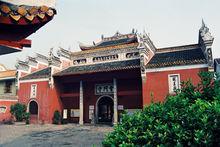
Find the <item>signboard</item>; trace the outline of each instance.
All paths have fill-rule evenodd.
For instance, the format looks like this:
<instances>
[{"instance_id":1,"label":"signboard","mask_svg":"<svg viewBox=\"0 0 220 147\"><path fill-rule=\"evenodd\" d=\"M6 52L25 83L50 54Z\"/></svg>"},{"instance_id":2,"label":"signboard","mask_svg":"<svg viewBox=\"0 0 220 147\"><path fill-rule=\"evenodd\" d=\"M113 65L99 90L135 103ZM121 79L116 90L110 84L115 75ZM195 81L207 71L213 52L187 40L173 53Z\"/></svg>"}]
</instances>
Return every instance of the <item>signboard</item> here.
<instances>
[{"instance_id":1,"label":"signboard","mask_svg":"<svg viewBox=\"0 0 220 147\"><path fill-rule=\"evenodd\" d=\"M91 121L94 115L94 110L91 110L90 108L89 113L89 118Z\"/></svg>"},{"instance_id":2,"label":"signboard","mask_svg":"<svg viewBox=\"0 0 220 147\"><path fill-rule=\"evenodd\" d=\"M31 90L30 94L31 92L30 98L36 98L37 94L37 85L36 84L32 84L31 86Z\"/></svg>"},{"instance_id":3,"label":"signboard","mask_svg":"<svg viewBox=\"0 0 220 147\"><path fill-rule=\"evenodd\" d=\"M118 110L124 110L124 109L123 105L118 105Z\"/></svg>"},{"instance_id":4,"label":"signboard","mask_svg":"<svg viewBox=\"0 0 220 147\"><path fill-rule=\"evenodd\" d=\"M89 110L94 110L94 105L89 105Z\"/></svg>"},{"instance_id":5,"label":"signboard","mask_svg":"<svg viewBox=\"0 0 220 147\"><path fill-rule=\"evenodd\" d=\"M79 117L80 116L80 112L79 109L71 109L71 113L70 116L73 117Z\"/></svg>"},{"instance_id":6,"label":"signboard","mask_svg":"<svg viewBox=\"0 0 220 147\"><path fill-rule=\"evenodd\" d=\"M98 95L109 94L113 94L114 92L114 87L112 83L108 83L104 84L96 84L95 87L95 94Z\"/></svg>"},{"instance_id":7,"label":"signboard","mask_svg":"<svg viewBox=\"0 0 220 147\"><path fill-rule=\"evenodd\" d=\"M63 112L63 119L67 119L67 109L64 109Z\"/></svg>"}]
</instances>

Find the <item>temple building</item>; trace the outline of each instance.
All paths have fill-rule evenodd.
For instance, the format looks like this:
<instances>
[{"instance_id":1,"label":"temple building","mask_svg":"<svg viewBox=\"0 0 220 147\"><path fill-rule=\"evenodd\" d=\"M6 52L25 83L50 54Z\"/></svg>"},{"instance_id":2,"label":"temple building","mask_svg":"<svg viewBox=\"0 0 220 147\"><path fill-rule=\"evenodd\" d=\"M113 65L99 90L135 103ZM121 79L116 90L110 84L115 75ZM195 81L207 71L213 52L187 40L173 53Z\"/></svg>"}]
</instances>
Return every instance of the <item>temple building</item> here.
<instances>
[{"instance_id":1,"label":"temple building","mask_svg":"<svg viewBox=\"0 0 220 147\"><path fill-rule=\"evenodd\" d=\"M34 33L47 23L52 20L56 12L55 7L54 9L55 4L55 0L39 0L35 1L25 0L0 0L0 55L2 55L21 51L25 47L31 47L31 40L25 39L29 36Z\"/></svg>"},{"instance_id":2,"label":"temple building","mask_svg":"<svg viewBox=\"0 0 220 147\"><path fill-rule=\"evenodd\" d=\"M113 37L101 37L101 41L90 46L80 44L81 51L77 52L73 52L60 48L57 53L56 57L51 49L48 57L38 54L34 57L28 57L26 61L19 61L17 65L18 79L18 92L19 102L28 105L28 110L31 114L31 122L44 123L51 123L53 118L54 111L58 110L61 112L63 119L69 122L82 124L87 123L111 123L116 124L120 119L120 114L125 110L131 113L148 105L152 102L161 102L165 100L167 95L175 94L175 90L181 88L180 82L191 79L194 84L199 83L198 73L202 71L213 71L212 44L214 39L211 35L207 26L203 23L199 31L199 36L198 43L185 45L162 48L157 48L146 33L140 34L133 30L130 34L120 34L118 31Z\"/></svg>"},{"instance_id":3,"label":"temple building","mask_svg":"<svg viewBox=\"0 0 220 147\"><path fill-rule=\"evenodd\" d=\"M10 110L10 106L18 102L17 92L16 83L16 70L8 70L4 65L0 64L0 122L9 120L11 117Z\"/></svg>"}]
</instances>

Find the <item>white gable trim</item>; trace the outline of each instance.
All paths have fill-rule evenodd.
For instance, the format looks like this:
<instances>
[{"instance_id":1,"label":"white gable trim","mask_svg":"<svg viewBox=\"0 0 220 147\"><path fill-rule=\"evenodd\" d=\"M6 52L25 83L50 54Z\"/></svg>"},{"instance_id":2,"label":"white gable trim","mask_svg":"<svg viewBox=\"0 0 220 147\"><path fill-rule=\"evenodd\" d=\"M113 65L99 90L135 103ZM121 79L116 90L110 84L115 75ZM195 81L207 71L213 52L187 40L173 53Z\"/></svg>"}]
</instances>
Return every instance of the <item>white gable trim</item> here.
<instances>
[{"instance_id":1,"label":"white gable trim","mask_svg":"<svg viewBox=\"0 0 220 147\"><path fill-rule=\"evenodd\" d=\"M49 78L44 78L42 79L34 79L24 80L20 80L20 83L27 83L36 82L49 81Z\"/></svg>"},{"instance_id":2,"label":"white gable trim","mask_svg":"<svg viewBox=\"0 0 220 147\"><path fill-rule=\"evenodd\" d=\"M0 99L0 102L17 102L19 100L17 99L13 100L9 99Z\"/></svg>"},{"instance_id":3,"label":"white gable trim","mask_svg":"<svg viewBox=\"0 0 220 147\"><path fill-rule=\"evenodd\" d=\"M206 68L210 67L206 64L199 64L195 65L189 65L179 66L167 67L161 68L147 69L146 70L147 73L154 72L170 71L178 70L191 69L202 68Z\"/></svg>"}]
</instances>

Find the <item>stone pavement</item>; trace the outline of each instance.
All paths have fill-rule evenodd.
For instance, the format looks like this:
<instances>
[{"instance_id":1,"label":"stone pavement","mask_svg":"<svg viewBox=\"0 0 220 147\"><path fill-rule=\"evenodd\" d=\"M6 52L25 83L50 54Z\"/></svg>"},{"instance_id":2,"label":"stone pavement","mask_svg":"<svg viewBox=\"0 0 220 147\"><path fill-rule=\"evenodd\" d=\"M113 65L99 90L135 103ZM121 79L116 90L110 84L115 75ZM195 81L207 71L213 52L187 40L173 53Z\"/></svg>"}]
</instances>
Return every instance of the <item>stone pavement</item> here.
<instances>
[{"instance_id":1,"label":"stone pavement","mask_svg":"<svg viewBox=\"0 0 220 147\"><path fill-rule=\"evenodd\" d=\"M112 127L108 126L88 126L90 125L80 126L75 124L59 125L26 125L22 123L18 123L20 124L10 125L0 125L0 147L39 147L58 147L62 146L73 147L86 147L97 146L95 147L101 146L101 143L105 136L108 132L112 131Z\"/></svg>"}]
</instances>

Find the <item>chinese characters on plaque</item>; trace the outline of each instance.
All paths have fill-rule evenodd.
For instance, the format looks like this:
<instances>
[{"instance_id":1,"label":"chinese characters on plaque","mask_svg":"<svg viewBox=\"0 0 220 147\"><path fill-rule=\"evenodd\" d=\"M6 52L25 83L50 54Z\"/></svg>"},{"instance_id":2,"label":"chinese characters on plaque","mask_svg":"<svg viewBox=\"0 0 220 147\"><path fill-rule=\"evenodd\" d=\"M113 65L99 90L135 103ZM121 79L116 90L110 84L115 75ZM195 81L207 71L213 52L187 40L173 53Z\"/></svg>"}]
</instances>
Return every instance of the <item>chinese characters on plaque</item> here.
<instances>
[{"instance_id":1,"label":"chinese characters on plaque","mask_svg":"<svg viewBox=\"0 0 220 147\"><path fill-rule=\"evenodd\" d=\"M30 97L32 98L36 98L37 94L37 85L36 84L32 84L31 87L31 93Z\"/></svg>"},{"instance_id":2,"label":"chinese characters on plaque","mask_svg":"<svg viewBox=\"0 0 220 147\"><path fill-rule=\"evenodd\" d=\"M109 83L107 84L96 84L95 87L95 94L98 95L109 94L113 94L114 90L113 84Z\"/></svg>"}]
</instances>

